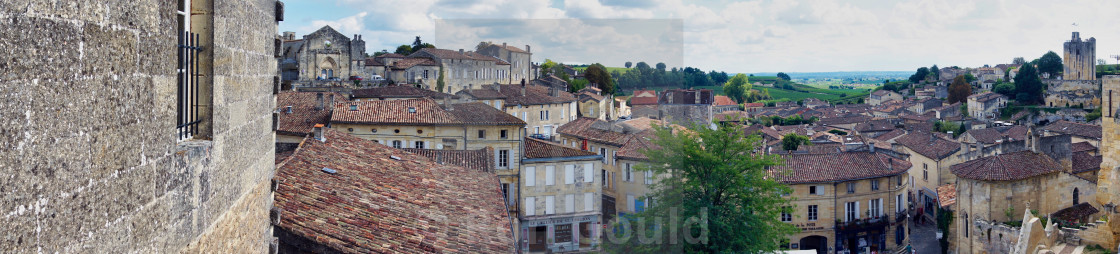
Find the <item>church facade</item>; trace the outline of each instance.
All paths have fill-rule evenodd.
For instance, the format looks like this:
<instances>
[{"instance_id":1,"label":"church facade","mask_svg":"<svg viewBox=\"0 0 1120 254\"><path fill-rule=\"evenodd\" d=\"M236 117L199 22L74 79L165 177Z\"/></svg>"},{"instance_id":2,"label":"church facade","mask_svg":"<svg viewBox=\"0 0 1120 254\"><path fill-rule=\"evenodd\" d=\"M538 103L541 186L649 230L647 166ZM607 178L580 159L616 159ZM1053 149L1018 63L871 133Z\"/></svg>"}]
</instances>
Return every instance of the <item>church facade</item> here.
<instances>
[{"instance_id":1,"label":"church facade","mask_svg":"<svg viewBox=\"0 0 1120 254\"><path fill-rule=\"evenodd\" d=\"M314 32L306 35L296 40L294 32L285 32L283 36L282 58L279 65L283 80L288 81L305 82L338 78L344 80L352 76L360 76L364 78L368 78L364 71L365 59L365 41L358 35L347 37L329 26L325 26Z\"/></svg>"}]
</instances>

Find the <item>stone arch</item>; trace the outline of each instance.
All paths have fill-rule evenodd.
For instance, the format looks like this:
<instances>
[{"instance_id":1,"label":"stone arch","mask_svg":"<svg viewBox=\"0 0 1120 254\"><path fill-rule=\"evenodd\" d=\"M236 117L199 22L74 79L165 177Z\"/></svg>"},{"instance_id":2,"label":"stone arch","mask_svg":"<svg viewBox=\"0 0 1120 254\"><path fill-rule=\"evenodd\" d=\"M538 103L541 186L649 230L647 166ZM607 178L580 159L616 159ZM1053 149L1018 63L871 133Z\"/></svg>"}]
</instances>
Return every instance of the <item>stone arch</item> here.
<instances>
[{"instance_id":1,"label":"stone arch","mask_svg":"<svg viewBox=\"0 0 1120 254\"><path fill-rule=\"evenodd\" d=\"M320 72L320 76L325 78L329 78L334 77L334 75L338 66L337 62L331 57L325 57L319 64Z\"/></svg>"},{"instance_id":2,"label":"stone arch","mask_svg":"<svg viewBox=\"0 0 1120 254\"><path fill-rule=\"evenodd\" d=\"M819 254L823 254L828 252L828 244L827 237L822 236L818 235L812 235L810 236L804 237L799 240L799 248L802 250L815 250Z\"/></svg>"},{"instance_id":3,"label":"stone arch","mask_svg":"<svg viewBox=\"0 0 1120 254\"><path fill-rule=\"evenodd\" d=\"M1073 205L1075 205L1079 204L1079 194L1080 196L1079 188L1077 188L1075 187L1072 194Z\"/></svg>"}]
</instances>

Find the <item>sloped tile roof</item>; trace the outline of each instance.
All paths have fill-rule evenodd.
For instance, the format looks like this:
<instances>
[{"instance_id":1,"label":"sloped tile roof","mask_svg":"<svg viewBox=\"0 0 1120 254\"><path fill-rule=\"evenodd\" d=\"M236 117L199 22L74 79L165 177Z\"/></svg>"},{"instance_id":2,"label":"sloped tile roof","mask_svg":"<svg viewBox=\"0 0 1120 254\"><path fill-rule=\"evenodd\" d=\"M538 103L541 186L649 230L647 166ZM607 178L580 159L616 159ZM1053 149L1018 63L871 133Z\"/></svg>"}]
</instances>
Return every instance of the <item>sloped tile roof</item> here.
<instances>
[{"instance_id":1,"label":"sloped tile roof","mask_svg":"<svg viewBox=\"0 0 1120 254\"><path fill-rule=\"evenodd\" d=\"M440 165L423 157L329 129L324 129L325 142L307 138L289 159L278 165L275 178L278 182L273 206L281 208L279 229L342 253L429 252L464 252L509 253L514 252L516 241L512 238L511 225L497 177L493 174L446 164ZM337 173L328 173L323 168L329 168Z\"/></svg>"},{"instance_id":2,"label":"sloped tile roof","mask_svg":"<svg viewBox=\"0 0 1120 254\"><path fill-rule=\"evenodd\" d=\"M518 84L505 84L503 85L486 85L478 89L470 89L460 92L480 100L497 99L503 99L505 104L509 106L518 105L541 105L550 104L567 103L576 101L576 96L561 89L554 90L555 96L550 95L549 87L535 84L526 85L524 96L521 92L522 85Z\"/></svg>"},{"instance_id":3,"label":"sloped tile roof","mask_svg":"<svg viewBox=\"0 0 1120 254\"><path fill-rule=\"evenodd\" d=\"M720 95L716 95L714 98L714 105L717 106L722 106L737 105L734 100L727 96Z\"/></svg>"},{"instance_id":4,"label":"sloped tile roof","mask_svg":"<svg viewBox=\"0 0 1120 254\"><path fill-rule=\"evenodd\" d=\"M1080 152L1074 152L1071 157L1072 167L1072 173L1079 173L1099 170L1103 157L1099 155L1095 156L1086 151Z\"/></svg>"},{"instance_id":5,"label":"sloped tile roof","mask_svg":"<svg viewBox=\"0 0 1120 254\"><path fill-rule=\"evenodd\" d=\"M1078 123L1062 120L1060 121L1054 122L1042 127L1043 130L1047 130L1053 132L1075 136L1088 137L1088 138L1101 139L1102 135L1102 128L1098 125L1094 125Z\"/></svg>"},{"instance_id":6,"label":"sloped tile roof","mask_svg":"<svg viewBox=\"0 0 1120 254\"><path fill-rule=\"evenodd\" d=\"M380 99L395 98L421 98L426 97L436 99L442 99L449 96L453 99L458 99L459 97L454 95L438 92L409 85L391 85L379 87L358 89L353 90L353 98L376 98Z\"/></svg>"},{"instance_id":7,"label":"sloped tile roof","mask_svg":"<svg viewBox=\"0 0 1120 254\"><path fill-rule=\"evenodd\" d=\"M494 153L492 148L487 147L482 149L472 150L457 150L435 149L402 148L401 150L425 157L434 162L453 165L473 170L484 172L494 172L495 166Z\"/></svg>"},{"instance_id":8,"label":"sloped tile roof","mask_svg":"<svg viewBox=\"0 0 1120 254\"><path fill-rule=\"evenodd\" d=\"M1004 126L989 128L968 130L965 133L970 135L979 142L985 144L994 144L1002 142L1016 141L1021 140L1026 140L1028 128L1026 126L1016 125L1014 126Z\"/></svg>"},{"instance_id":9,"label":"sloped tile roof","mask_svg":"<svg viewBox=\"0 0 1120 254\"><path fill-rule=\"evenodd\" d=\"M657 92L653 90L637 90L631 98L631 105L657 105L658 103L657 97Z\"/></svg>"},{"instance_id":10,"label":"sloped tile roof","mask_svg":"<svg viewBox=\"0 0 1120 254\"><path fill-rule=\"evenodd\" d=\"M346 97L339 93L301 92L286 91L277 95L278 128L277 130L278 134L298 136L304 136L311 132L312 127L316 124L325 124L329 122L333 108L329 104L330 96L334 95L335 101L345 101ZM320 110L316 110L317 102L317 94L323 94L324 108ZM287 106L292 106L292 113L287 113Z\"/></svg>"},{"instance_id":11,"label":"sloped tile roof","mask_svg":"<svg viewBox=\"0 0 1120 254\"><path fill-rule=\"evenodd\" d=\"M896 137L895 142L908 148L921 155L935 160L939 160L944 158L961 150L960 143L939 137L929 132L917 131L897 138Z\"/></svg>"},{"instance_id":12,"label":"sloped tile roof","mask_svg":"<svg viewBox=\"0 0 1120 254\"><path fill-rule=\"evenodd\" d=\"M974 94L969 96L968 99L975 100L982 103L991 100L1000 98L1007 99L1007 97L997 93L989 92L982 92L984 93Z\"/></svg>"},{"instance_id":13,"label":"sloped tile roof","mask_svg":"<svg viewBox=\"0 0 1120 254\"><path fill-rule=\"evenodd\" d=\"M960 177L974 180L993 181L1010 181L1024 179L1036 176L1057 172L1062 170L1062 166L1055 161L1051 157L1027 150L1017 152L1001 154L993 156L984 157L968 161L951 166L951 172Z\"/></svg>"},{"instance_id":14,"label":"sloped tile roof","mask_svg":"<svg viewBox=\"0 0 1120 254\"><path fill-rule=\"evenodd\" d=\"M941 207L948 207L954 205L956 201L956 188L954 184L945 184L937 187L936 189L939 203Z\"/></svg>"},{"instance_id":15,"label":"sloped tile roof","mask_svg":"<svg viewBox=\"0 0 1120 254\"><path fill-rule=\"evenodd\" d=\"M506 45L504 48L509 51L519 53L530 53L526 51L511 45ZM504 47L502 45L494 44L489 44L491 45L487 47L493 47L502 48Z\"/></svg>"},{"instance_id":16,"label":"sloped tile roof","mask_svg":"<svg viewBox=\"0 0 1120 254\"><path fill-rule=\"evenodd\" d=\"M881 134L873 138L874 139L881 141L888 141L906 134L905 130L901 129L895 129L891 131Z\"/></svg>"},{"instance_id":17,"label":"sloped tile roof","mask_svg":"<svg viewBox=\"0 0 1120 254\"><path fill-rule=\"evenodd\" d=\"M875 120L859 123L855 125L854 130L861 132L871 132L888 131L896 129L895 125L889 120Z\"/></svg>"},{"instance_id":18,"label":"sloped tile roof","mask_svg":"<svg viewBox=\"0 0 1120 254\"><path fill-rule=\"evenodd\" d=\"M414 66L438 66L438 63L433 60L429 58L423 57L411 57L403 59L393 62L392 68L398 70L402 70L410 68Z\"/></svg>"},{"instance_id":19,"label":"sloped tile roof","mask_svg":"<svg viewBox=\"0 0 1120 254\"><path fill-rule=\"evenodd\" d=\"M894 158L884 153L863 152L846 152L819 154L784 154L780 156L785 160L784 165L772 167L770 171L771 175L776 177L780 182L788 184L813 183L823 183L840 182L897 175L905 172L911 167L911 163L905 160Z\"/></svg>"},{"instance_id":20,"label":"sloped tile roof","mask_svg":"<svg viewBox=\"0 0 1120 254\"><path fill-rule=\"evenodd\" d=\"M605 97L590 91L582 91L577 94L579 98L579 101L583 102L586 101L591 100L600 101L604 100Z\"/></svg>"},{"instance_id":21,"label":"sloped tile roof","mask_svg":"<svg viewBox=\"0 0 1120 254\"><path fill-rule=\"evenodd\" d=\"M648 160L648 157L642 151L646 149L657 149L661 148L652 141L656 137L653 129L647 129L638 133L631 135L619 150L617 156L621 159L625 159L643 161Z\"/></svg>"},{"instance_id":22,"label":"sloped tile roof","mask_svg":"<svg viewBox=\"0 0 1120 254\"><path fill-rule=\"evenodd\" d=\"M528 159L545 158L571 157L584 156L597 156L596 153L575 149L546 141L532 138L526 138L524 143L524 157Z\"/></svg>"},{"instance_id":23,"label":"sloped tile roof","mask_svg":"<svg viewBox=\"0 0 1120 254\"><path fill-rule=\"evenodd\" d=\"M1053 220L1061 225L1059 226L1068 227L1077 227L1074 223L1099 212L1099 210L1087 202L1081 202L1081 203L1062 209L1052 214Z\"/></svg>"},{"instance_id":24,"label":"sloped tile roof","mask_svg":"<svg viewBox=\"0 0 1120 254\"><path fill-rule=\"evenodd\" d=\"M1081 141L1083 142L1072 143L1071 146L1071 151L1075 153L1077 152L1088 151L1096 151L1098 148L1094 146L1087 141Z\"/></svg>"},{"instance_id":25,"label":"sloped tile roof","mask_svg":"<svg viewBox=\"0 0 1120 254\"><path fill-rule=\"evenodd\" d=\"M593 118L580 117L557 128L557 133L571 136L582 139L587 139L591 141L619 146L623 145L626 140L627 135L623 133L610 130L604 127L612 124L605 121Z\"/></svg>"},{"instance_id":26,"label":"sloped tile roof","mask_svg":"<svg viewBox=\"0 0 1120 254\"><path fill-rule=\"evenodd\" d=\"M346 123L371 124L418 125L526 125L524 121L488 105L478 102L454 104L447 108L428 98L415 99L376 101L342 102L334 104L334 113L331 118L331 122ZM356 110L351 110L352 105L356 106Z\"/></svg>"}]
</instances>

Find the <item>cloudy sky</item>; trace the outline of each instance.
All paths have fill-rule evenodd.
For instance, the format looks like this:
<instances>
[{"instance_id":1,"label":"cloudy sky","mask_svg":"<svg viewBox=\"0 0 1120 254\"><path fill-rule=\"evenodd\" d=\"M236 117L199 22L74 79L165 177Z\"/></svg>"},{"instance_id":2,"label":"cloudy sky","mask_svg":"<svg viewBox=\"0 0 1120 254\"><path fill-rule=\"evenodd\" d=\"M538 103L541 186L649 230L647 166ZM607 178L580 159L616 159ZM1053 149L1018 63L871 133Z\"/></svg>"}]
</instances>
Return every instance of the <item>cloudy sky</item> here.
<instances>
[{"instance_id":1,"label":"cloudy sky","mask_svg":"<svg viewBox=\"0 0 1120 254\"><path fill-rule=\"evenodd\" d=\"M1070 38L1072 31L1080 31L1083 38L1097 38L1097 58L1115 62L1110 55L1120 55L1119 1L1089 0L1008 0L978 1L956 0L850 1L828 0L796 1L581 0L286 0L286 21L280 23L280 31L293 31L302 36L327 24L347 35L362 34L370 52L386 49L393 51L398 45L411 43L417 35L441 48L470 50L480 41L506 42L523 48L526 43L533 46L534 62L545 58L572 63L602 63L608 66L622 66L625 61L664 62L670 66L688 66L734 72L902 71L930 65L967 67L1010 62L1013 57L1037 58L1047 51L1061 52L1062 43Z\"/></svg>"}]
</instances>

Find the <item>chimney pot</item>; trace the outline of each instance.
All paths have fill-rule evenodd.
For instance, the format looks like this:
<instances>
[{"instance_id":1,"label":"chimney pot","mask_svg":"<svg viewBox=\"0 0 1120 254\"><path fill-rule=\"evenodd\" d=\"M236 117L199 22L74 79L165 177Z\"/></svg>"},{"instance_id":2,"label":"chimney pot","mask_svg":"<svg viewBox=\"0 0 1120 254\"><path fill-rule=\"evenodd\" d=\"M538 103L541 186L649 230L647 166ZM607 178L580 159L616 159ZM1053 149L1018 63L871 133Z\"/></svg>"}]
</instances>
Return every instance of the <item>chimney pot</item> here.
<instances>
[{"instance_id":1,"label":"chimney pot","mask_svg":"<svg viewBox=\"0 0 1120 254\"><path fill-rule=\"evenodd\" d=\"M322 129L326 126L322 124L316 124L313 128L313 138L321 142L325 142L324 130Z\"/></svg>"}]
</instances>

